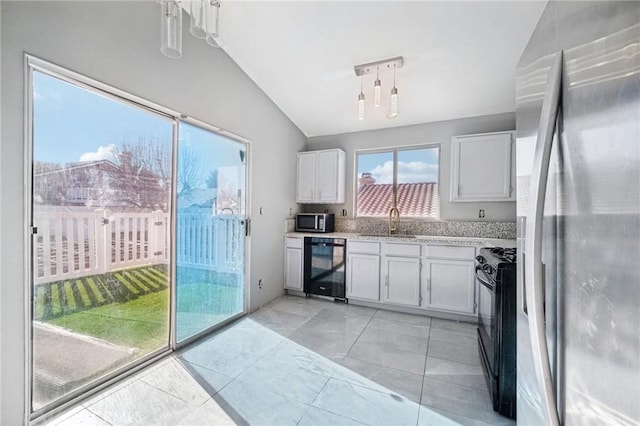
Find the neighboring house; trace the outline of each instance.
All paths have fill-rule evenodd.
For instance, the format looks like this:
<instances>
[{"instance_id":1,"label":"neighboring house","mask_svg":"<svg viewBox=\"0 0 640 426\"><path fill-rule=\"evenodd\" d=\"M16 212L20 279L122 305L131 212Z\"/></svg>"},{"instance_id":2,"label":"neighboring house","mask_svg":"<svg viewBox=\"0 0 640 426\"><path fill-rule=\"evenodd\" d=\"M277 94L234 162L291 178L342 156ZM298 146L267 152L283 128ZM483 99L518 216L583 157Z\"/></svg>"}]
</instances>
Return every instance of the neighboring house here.
<instances>
[{"instance_id":1,"label":"neighboring house","mask_svg":"<svg viewBox=\"0 0 640 426\"><path fill-rule=\"evenodd\" d=\"M401 216L418 217L438 217L439 213L438 183L401 183L397 185L397 208L399 209ZM361 182L357 197L357 208L359 216L388 216L391 206L393 184L381 184Z\"/></svg>"},{"instance_id":2,"label":"neighboring house","mask_svg":"<svg viewBox=\"0 0 640 426\"><path fill-rule=\"evenodd\" d=\"M69 206L80 206L100 208L107 208L112 207L141 209L146 208L167 211L168 207L170 186L169 181L158 176L142 167L137 167L132 164L129 156L121 156L125 161L118 165L108 160L103 160L63 164L34 162L33 183L34 203L42 205Z\"/></svg>"}]
</instances>

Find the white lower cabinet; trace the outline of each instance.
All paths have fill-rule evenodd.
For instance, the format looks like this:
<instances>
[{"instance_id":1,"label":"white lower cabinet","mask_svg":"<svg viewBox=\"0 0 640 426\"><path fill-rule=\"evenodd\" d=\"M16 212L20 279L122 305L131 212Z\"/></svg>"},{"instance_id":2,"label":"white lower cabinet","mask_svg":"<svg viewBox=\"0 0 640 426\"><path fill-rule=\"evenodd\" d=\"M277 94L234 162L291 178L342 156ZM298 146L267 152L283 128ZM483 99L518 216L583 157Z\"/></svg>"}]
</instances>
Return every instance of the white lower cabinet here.
<instances>
[{"instance_id":1,"label":"white lower cabinet","mask_svg":"<svg viewBox=\"0 0 640 426\"><path fill-rule=\"evenodd\" d=\"M376 254L350 253L347 257L347 275L346 279L347 283L347 298L354 298L373 301L380 301L380 256Z\"/></svg>"},{"instance_id":2,"label":"white lower cabinet","mask_svg":"<svg viewBox=\"0 0 640 426\"><path fill-rule=\"evenodd\" d=\"M368 301L380 301L380 273L381 261L380 256L381 242L375 241L366 241L350 240L347 242L346 289L346 294L347 298L351 298L360 299Z\"/></svg>"},{"instance_id":3,"label":"white lower cabinet","mask_svg":"<svg viewBox=\"0 0 640 426\"><path fill-rule=\"evenodd\" d=\"M440 311L447 314L461 314L467 317L476 314L475 246L465 246L437 245L422 243L373 241L369 240L349 240L347 244L346 275L346 297L369 302L425 309L431 311ZM303 291L303 238L287 237L285 248L285 289Z\"/></svg>"},{"instance_id":4,"label":"white lower cabinet","mask_svg":"<svg viewBox=\"0 0 640 426\"><path fill-rule=\"evenodd\" d=\"M426 308L468 314L475 314L475 287L474 260L450 259L426 258L423 285L423 296L422 306Z\"/></svg>"},{"instance_id":5,"label":"white lower cabinet","mask_svg":"<svg viewBox=\"0 0 640 426\"><path fill-rule=\"evenodd\" d=\"M285 244L285 272L284 276L285 280L284 287L287 289L303 291L303 238L295 238L287 237Z\"/></svg>"},{"instance_id":6,"label":"white lower cabinet","mask_svg":"<svg viewBox=\"0 0 640 426\"><path fill-rule=\"evenodd\" d=\"M383 292L384 292L384 301L390 303L417 307L420 306L420 291L421 259L408 257L391 257L387 256L384 260L385 280Z\"/></svg>"}]
</instances>

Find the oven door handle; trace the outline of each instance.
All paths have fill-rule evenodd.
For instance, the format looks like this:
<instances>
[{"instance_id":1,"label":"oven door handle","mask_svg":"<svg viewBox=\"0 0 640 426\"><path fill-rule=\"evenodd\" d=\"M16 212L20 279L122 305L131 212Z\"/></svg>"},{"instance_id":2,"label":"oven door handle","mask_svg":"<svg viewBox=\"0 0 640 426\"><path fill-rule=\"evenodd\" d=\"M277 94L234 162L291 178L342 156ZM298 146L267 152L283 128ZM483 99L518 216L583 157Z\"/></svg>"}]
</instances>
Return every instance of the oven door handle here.
<instances>
[{"instance_id":1,"label":"oven door handle","mask_svg":"<svg viewBox=\"0 0 640 426\"><path fill-rule=\"evenodd\" d=\"M475 267L475 275L479 282L487 288L493 293L495 290L495 286L482 268L483 267L479 265Z\"/></svg>"}]
</instances>

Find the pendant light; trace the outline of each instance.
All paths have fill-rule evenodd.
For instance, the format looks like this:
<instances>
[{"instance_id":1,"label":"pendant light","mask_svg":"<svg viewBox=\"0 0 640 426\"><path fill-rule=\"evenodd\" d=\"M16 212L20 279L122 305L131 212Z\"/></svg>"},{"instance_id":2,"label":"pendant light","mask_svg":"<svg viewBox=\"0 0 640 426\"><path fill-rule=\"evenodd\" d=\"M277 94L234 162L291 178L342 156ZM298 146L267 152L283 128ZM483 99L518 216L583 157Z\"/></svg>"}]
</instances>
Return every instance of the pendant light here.
<instances>
[{"instance_id":1,"label":"pendant light","mask_svg":"<svg viewBox=\"0 0 640 426\"><path fill-rule=\"evenodd\" d=\"M161 52L167 57L176 59L181 57L182 53L182 10L175 0L162 0L161 9L161 18L162 22L161 27Z\"/></svg>"},{"instance_id":2,"label":"pendant light","mask_svg":"<svg viewBox=\"0 0 640 426\"><path fill-rule=\"evenodd\" d=\"M381 82L379 79L379 67L377 67L376 74L376 79L374 83L374 105L375 107L379 107L380 105L381 91Z\"/></svg>"},{"instance_id":3,"label":"pendant light","mask_svg":"<svg viewBox=\"0 0 640 426\"><path fill-rule=\"evenodd\" d=\"M393 88L391 89L390 104L390 109L386 115L390 119L398 117L398 90L395 84L395 72L396 68L402 68L404 63L403 56L396 57L377 61L354 66L354 70L357 77L361 78L361 90L358 96L358 120L364 120L365 96L363 92L363 85L362 80L364 75L376 73L376 78L374 82L374 86L373 101L374 107L379 107L381 104L381 82L379 76L380 70L384 72L393 70ZM384 116L384 111L381 110L379 114ZM376 116L375 109L373 115Z\"/></svg>"},{"instance_id":4,"label":"pendant light","mask_svg":"<svg viewBox=\"0 0 640 426\"><path fill-rule=\"evenodd\" d=\"M208 44L213 47L222 47L223 41L220 35L220 11L221 3L217 0L204 0L209 4L205 7L206 19L206 35L205 39Z\"/></svg>"},{"instance_id":5,"label":"pendant light","mask_svg":"<svg viewBox=\"0 0 640 426\"><path fill-rule=\"evenodd\" d=\"M397 117L398 115L398 91L395 85L395 71L396 67L394 63L394 82L392 90L391 88L390 99L390 110L387 116L387 118L393 119Z\"/></svg>"},{"instance_id":6,"label":"pendant light","mask_svg":"<svg viewBox=\"0 0 640 426\"><path fill-rule=\"evenodd\" d=\"M362 78L361 81L361 91L359 95L358 96L358 119L360 120L364 120L364 116L365 98L362 88Z\"/></svg>"},{"instance_id":7,"label":"pendant light","mask_svg":"<svg viewBox=\"0 0 640 426\"><path fill-rule=\"evenodd\" d=\"M209 1L210 0L191 0L190 3L190 31L193 36L199 39L205 39L206 35L206 17L205 8Z\"/></svg>"}]
</instances>

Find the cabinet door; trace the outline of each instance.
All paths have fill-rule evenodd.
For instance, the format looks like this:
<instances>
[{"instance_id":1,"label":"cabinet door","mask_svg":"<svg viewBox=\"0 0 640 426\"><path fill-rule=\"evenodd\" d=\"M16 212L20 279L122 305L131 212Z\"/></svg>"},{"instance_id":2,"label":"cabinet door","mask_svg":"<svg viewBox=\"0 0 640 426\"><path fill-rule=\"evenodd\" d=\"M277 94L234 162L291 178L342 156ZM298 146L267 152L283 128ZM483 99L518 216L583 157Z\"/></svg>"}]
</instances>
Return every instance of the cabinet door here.
<instances>
[{"instance_id":1,"label":"cabinet door","mask_svg":"<svg viewBox=\"0 0 640 426\"><path fill-rule=\"evenodd\" d=\"M451 201L505 201L516 200L512 188L512 131L486 134L461 136L452 138L452 152Z\"/></svg>"},{"instance_id":2,"label":"cabinet door","mask_svg":"<svg viewBox=\"0 0 640 426\"><path fill-rule=\"evenodd\" d=\"M468 261L444 260L437 259L427 259L426 266L424 288L425 286L423 305L424 307L455 312L466 313L475 313L474 296L475 281L474 270L474 261Z\"/></svg>"},{"instance_id":3,"label":"cabinet door","mask_svg":"<svg viewBox=\"0 0 640 426\"><path fill-rule=\"evenodd\" d=\"M297 182L296 201L300 203L309 202L314 202L316 198L316 186L315 182L316 176L316 152L305 152L303 153L298 153L297 162Z\"/></svg>"},{"instance_id":4,"label":"cabinet door","mask_svg":"<svg viewBox=\"0 0 640 426\"><path fill-rule=\"evenodd\" d=\"M367 254L349 254L347 258L347 297L376 301L380 301L380 256Z\"/></svg>"},{"instance_id":5,"label":"cabinet door","mask_svg":"<svg viewBox=\"0 0 640 426\"><path fill-rule=\"evenodd\" d=\"M344 197L340 198L341 195L340 186L345 184L341 183L340 175L341 171L340 166L340 155L338 150L320 151L317 155L317 201L323 203L329 203L344 202Z\"/></svg>"},{"instance_id":6,"label":"cabinet door","mask_svg":"<svg viewBox=\"0 0 640 426\"><path fill-rule=\"evenodd\" d=\"M389 257L385 257L385 276L384 299L386 302L411 306L420 306L420 272L421 267L419 258Z\"/></svg>"},{"instance_id":7,"label":"cabinet door","mask_svg":"<svg viewBox=\"0 0 640 426\"><path fill-rule=\"evenodd\" d=\"M286 247L285 252L285 288L301 291L303 291L302 269L303 269L302 249Z\"/></svg>"}]
</instances>

